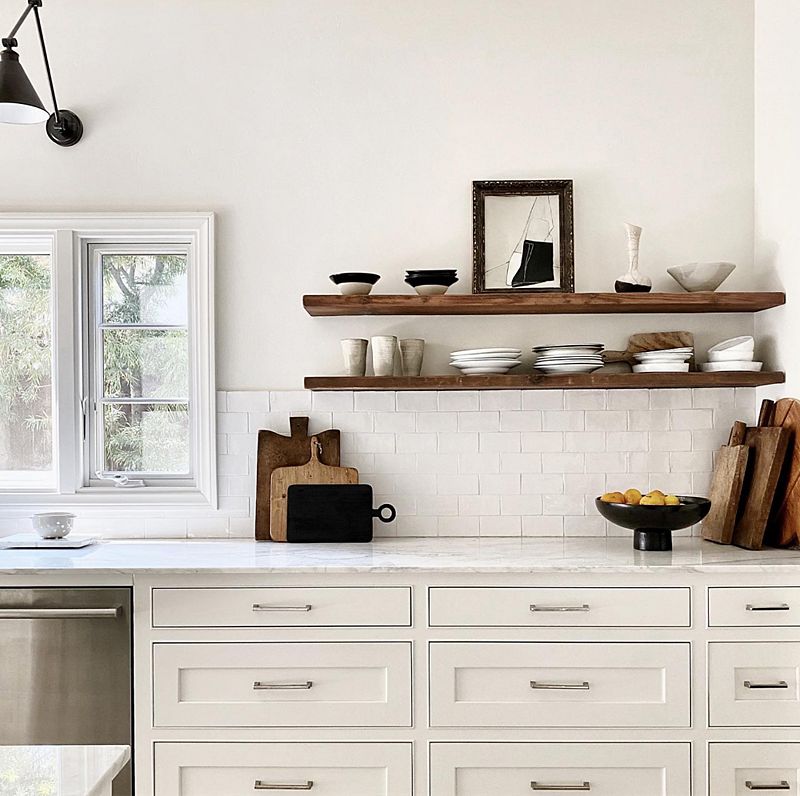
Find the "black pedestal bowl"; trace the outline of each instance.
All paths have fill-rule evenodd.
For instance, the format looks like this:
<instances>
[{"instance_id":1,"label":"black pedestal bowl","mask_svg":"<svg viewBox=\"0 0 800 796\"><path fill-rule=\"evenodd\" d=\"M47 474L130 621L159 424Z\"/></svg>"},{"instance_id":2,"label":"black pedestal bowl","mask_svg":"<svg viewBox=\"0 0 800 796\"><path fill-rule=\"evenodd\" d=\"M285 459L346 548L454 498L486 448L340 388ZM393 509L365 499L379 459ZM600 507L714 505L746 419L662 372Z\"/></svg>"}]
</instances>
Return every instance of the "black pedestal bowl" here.
<instances>
[{"instance_id":1,"label":"black pedestal bowl","mask_svg":"<svg viewBox=\"0 0 800 796\"><path fill-rule=\"evenodd\" d=\"M672 551L672 531L679 530L693 525L701 521L709 512L712 503L707 499L699 497L679 496L680 505L634 505L619 503L607 503L597 498L595 502L599 512L604 518L617 525L634 531L634 549L645 551Z\"/></svg>"}]
</instances>

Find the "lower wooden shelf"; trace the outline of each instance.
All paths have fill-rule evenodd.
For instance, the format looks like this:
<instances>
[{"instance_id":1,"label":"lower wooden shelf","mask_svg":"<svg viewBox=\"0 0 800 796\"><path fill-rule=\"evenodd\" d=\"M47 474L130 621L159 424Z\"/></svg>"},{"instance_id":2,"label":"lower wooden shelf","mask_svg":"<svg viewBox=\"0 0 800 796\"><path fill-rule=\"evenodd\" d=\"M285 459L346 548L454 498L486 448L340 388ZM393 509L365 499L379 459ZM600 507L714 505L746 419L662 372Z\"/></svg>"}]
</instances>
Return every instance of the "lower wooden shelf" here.
<instances>
[{"instance_id":1,"label":"lower wooden shelf","mask_svg":"<svg viewBox=\"0 0 800 796\"><path fill-rule=\"evenodd\" d=\"M408 390L485 390L539 389L657 389L711 387L753 387L784 383L786 375L782 372L765 372L759 373L739 372L709 373L694 372L690 373L660 373L644 374L622 373L607 374L599 373L548 376L540 373L496 376L467 376L451 375L408 377L387 377L313 376L305 378L305 388L311 390L380 390L385 391Z\"/></svg>"}]
</instances>

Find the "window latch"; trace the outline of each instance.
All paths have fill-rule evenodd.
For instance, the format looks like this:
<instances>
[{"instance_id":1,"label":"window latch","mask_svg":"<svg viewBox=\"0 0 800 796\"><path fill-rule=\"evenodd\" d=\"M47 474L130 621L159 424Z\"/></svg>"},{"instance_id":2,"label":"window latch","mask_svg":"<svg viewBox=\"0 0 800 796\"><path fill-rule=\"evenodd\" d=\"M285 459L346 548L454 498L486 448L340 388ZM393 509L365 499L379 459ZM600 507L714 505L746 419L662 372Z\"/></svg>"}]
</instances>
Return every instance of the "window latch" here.
<instances>
[{"instance_id":1,"label":"window latch","mask_svg":"<svg viewBox=\"0 0 800 796\"><path fill-rule=\"evenodd\" d=\"M113 483L114 486L118 488L137 488L146 486L144 480L138 479L130 479L126 474L108 475L96 471L95 475L99 480Z\"/></svg>"}]
</instances>

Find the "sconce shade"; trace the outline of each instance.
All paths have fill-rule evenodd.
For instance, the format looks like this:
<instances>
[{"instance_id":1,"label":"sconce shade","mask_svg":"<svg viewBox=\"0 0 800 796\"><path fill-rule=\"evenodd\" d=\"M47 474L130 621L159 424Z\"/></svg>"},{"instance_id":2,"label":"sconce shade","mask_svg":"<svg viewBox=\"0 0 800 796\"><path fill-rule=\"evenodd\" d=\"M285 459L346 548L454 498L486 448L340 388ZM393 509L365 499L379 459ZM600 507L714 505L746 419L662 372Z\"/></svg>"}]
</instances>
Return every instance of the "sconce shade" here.
<instances>
[{"instance_id":1,"label":"sconce shade","mask_svg":"<svg viewBox=\"0 0 800 796\"><path fill-rule=\"evenodd\" d=\"M48 120L50 114L45 109L43 104L28 78L20 63L18 54L10 49L0 50L0 123L25 124L43 123Z\"/></svg>"}]
</instances>

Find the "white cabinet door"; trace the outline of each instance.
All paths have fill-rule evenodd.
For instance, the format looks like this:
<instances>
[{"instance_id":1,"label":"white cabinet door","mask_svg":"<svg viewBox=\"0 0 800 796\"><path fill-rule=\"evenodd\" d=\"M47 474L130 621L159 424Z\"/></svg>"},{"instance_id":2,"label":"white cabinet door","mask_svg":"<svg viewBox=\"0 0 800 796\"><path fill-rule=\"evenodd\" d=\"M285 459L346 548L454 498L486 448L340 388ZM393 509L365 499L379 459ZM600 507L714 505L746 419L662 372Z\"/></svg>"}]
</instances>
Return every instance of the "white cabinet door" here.
<instances>
[{"instance_id":1,"label":"white cabinet door","mask_svg":"<svg viewBox=\"0 0 800 796\"><path fill-rule=\"evenodd\" d=\"M800 587L711 587L709 591L709 625L713 627L789 627L800 626Z\"/></svg>"},{"instance_id":2,"label":"white cabinet door","mask_svg":"<svg viewBox=\"0 0 800 796\"><path fill-rule=\"evenodd\" d=\"M688 627L690 623L690 593L688 588L605 588L433 587L429 591L429 618L431 626L498 627Z\"/></svg>"},{"instance_id":3,"label":"white cabinet door","mask_svg":"<svg viewBox=\"0 0 800 796\"><path fill-rule=\"evenodd\" d=\"M264 588L157 588L153 590L153 627L324 627L347 626L409 626L411 622L410 587L327 587L317 588L295 587L268 587Z\"/></svg>"},{"instance_id":4,"label":"white cabinet door","mask_svg":"<svg viewBox=\"0 0 800 796\"><path fill-rule=\"evenodd\" d=\"M158 727L296 727L411 726L411 644L406 642L364 643L267 643L156 643L153 648L154 724Z\"/></svg>"},{"instance_id":5,"label":"white cabinet door","mask_svg":"<svg viewBox=\"0 0 800 796\"><path fill-rule=\"evenodd\" d=\"M432 726L443 727L687 727L690 722L689 689L689 643L574 643L504 642L476 643L432 642L430 646L430 713Z\"/></svg>"},{"instance_id":6,"label":"white cabinet door","mask_svg":"<svg viewBox=\"0 0 800 796\"><path fill-rule=\"evenodd\" d=\"M800 726L800 643L784 642L754 642L728 643L714 642L709 645L709 716L711 726Z\"/></svg>"},{"instance_id":7,"label":"white cabinet door","mask_svg":"<svg viewBox=\"0 0 800 796\"><path fill-rule=\"evenodd\" d=\"M409 796L412 791L412 759L411 743L380 743L178 743L158 742L154 746L155 796L250 796L257 794L304 792L326 796Z\"/></svg>"},{"instance_id":8,"label":"white cabinet door","mask_svg":"<svg viewBox=\"0 0 800 796\"><path fill-rule=\"evenodd\" d=\"M711 743L709 749L709 766L710 796L752 796L757 793L778 796L798 796L800 792L800 743L765 742L761 743Z\"/></svg>"},{"instance_id":9,"label":"white cabinet door","mask_svg":"<svg viewBox=\"0 0 800 796\"><path fill-rule=\"evenodd\" d=\"M689 743L563 743L431 743L431 796L531 796L535 793L548 794L567 792L585 792L593 796L688 796L691 791Z\"/></svg>"}]
</instances>

